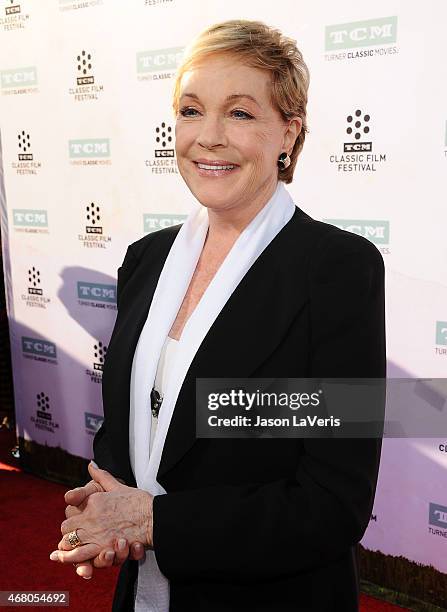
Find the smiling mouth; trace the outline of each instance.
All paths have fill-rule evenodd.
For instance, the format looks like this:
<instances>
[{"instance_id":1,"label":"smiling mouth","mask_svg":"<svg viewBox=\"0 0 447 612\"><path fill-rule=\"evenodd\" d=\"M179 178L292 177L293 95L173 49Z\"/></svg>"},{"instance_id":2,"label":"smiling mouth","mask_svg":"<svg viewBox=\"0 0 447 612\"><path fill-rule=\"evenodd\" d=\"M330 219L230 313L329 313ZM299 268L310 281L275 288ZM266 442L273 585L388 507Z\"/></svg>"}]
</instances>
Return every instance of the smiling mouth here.
<instances>
[{"instance_id":1,"label":"smiling mouth","mask_svg":"<svg viewBox=\"0 0 447 612\"><path fill-rule=\"evenodd\" d=\"M199 175L204 176L218 177L223 176L230 174L238 169L240 167L238 165L223 161L218 161L214 162L202 161L195 161L193 162L198 171Z\"/></svg>"},{"instance_id":2,"label":"smiling mouth","mask_svg":"<svg viewBox=\"0 0 447 612\"><path fill-rule=\"evenodd\" d=\"M198 167L198 168L206 170L231 170L236 167L235 166L235 165L228 164L230 165L209 165L202 163L196 162Z\"/></svg>"}]
</instances>

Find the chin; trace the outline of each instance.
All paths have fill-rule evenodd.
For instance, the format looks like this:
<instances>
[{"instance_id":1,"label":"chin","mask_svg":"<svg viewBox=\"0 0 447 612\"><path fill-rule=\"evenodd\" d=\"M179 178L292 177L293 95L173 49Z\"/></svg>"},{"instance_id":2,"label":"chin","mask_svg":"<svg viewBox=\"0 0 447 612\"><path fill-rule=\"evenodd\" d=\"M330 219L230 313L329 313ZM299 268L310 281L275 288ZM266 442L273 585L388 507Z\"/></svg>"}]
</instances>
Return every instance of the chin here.
<instances>
[{"instance_id":1,"label":"chin","mask_svg":"<svg viewBox=\"0 0 447 612\"><path fill-rule=\"evenodd\" d=\"M239 189L232 189L227 185L217 183L208 185L195 181L187 181L187 185L194 196L202 205L208 208L212 208L221 209L230 207L232 203L239 200L242 194Z\"/></svg>"},{"instance_id":2,"label":"chin","mask_svg":"<svg viewBox=\"0 0 447 612\"><path fill-rule=\"evenodd\" d=\"M232 195L232 193L222 188L221 189L214 187L209 189L203 188L192 191L196 199L205 207L213 209L223 209L231 207L231 203L235 201L237 198L236 194Z\"/></svg>"}]
</instances>

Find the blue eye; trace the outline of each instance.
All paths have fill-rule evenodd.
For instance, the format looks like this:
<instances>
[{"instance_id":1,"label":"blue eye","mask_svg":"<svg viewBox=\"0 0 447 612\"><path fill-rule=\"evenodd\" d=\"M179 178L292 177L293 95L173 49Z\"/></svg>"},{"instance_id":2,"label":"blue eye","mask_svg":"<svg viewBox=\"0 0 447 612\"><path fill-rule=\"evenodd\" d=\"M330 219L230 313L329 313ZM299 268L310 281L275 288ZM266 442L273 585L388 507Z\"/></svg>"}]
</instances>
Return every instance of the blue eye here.
<instances>
[{"instance_id":1,"label":"blue eye","mask_svg":"<svg viewBox=\"0 0 447 612\"><path fill-rule=\"evenodd\" d=\"M192 113L197 113L196 109L190 107L187 107L183 108L179 111L182 116L187 117L192 117L196 116L196 115Z\"/></svg>"},{"instance_id":2,"label":"blue eye","mask_svg":"<svg viewBox=\"0 0 447 612\"><path fill-rule=\"evenodd\" d=\"M179 114L184 117L189 118L198 117L199 113L196 108L190 107L185 107L179 110ZM254 118L254 117L245 111L238 109L234 109L231 113L233 117L239 120L250 120Z\"/></svg>"},{"instance_id":3,"label":"blue eye","mask_svg":"<svg viewBox=\"0 0 447 612\"><path fill-rule=\"evenodd\" d=\"M236 109L237 110L232 111L233 115L238 119L253 119L253 116L244 111ZM238 114L238 116L235 115Z\"/></svg>"}]
</instances>

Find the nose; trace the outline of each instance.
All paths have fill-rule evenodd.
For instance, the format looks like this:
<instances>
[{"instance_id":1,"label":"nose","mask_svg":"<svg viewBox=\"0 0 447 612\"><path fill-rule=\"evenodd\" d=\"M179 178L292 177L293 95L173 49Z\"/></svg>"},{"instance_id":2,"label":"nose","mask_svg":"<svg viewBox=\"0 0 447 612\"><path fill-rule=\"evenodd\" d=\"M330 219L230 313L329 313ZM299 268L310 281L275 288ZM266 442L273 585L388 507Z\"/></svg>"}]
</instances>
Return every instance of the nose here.
<instances>
[{"instance_id":1,"label":"nose","mask_svg":"<svg viewBox=\"0 0 447 612\"><path fill-rule=\"evenodd\" d=\"M212 149L218 147L225 147L227 144L227 139L224 121L216 115L207 114L209 115L204 116L200 122L200 128L197 139L198 145L206 149Z\"/></svg>"}]
</instances>

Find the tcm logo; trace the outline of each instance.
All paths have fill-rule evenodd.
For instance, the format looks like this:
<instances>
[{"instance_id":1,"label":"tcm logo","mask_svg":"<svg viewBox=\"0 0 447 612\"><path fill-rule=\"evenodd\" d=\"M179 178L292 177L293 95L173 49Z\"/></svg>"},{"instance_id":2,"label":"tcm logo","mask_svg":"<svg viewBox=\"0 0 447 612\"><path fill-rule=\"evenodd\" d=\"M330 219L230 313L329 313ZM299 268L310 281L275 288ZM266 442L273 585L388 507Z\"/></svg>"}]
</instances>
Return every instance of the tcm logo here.
<instances>
[{"instance_id":1,"label":"tcm logo","mask_svg":"<svg viewBox=\"0 0 447 612\"><path fill-rule=\"evenodd\" d=\"M22 337L22 352L25 354L47 357L52 359L56 359L57 357L56 345L51 342L39 339L28 337Z\"/></svg>"},{"instance_id":2,"label":"tcm logo","mask_svg":"<svg viewBox=\"0 0 447 612\"><path fill-rule=\"evenodd\" d=\"M324 222L329 223L347 231L363 236L375 244L381 244L379 245L389 244L389 221L381 220L362 220L340 219L323 219Z\"/></svg>"},{"instance_id":3,"label":"tcm logo","mask_svg":"<svg viewBox=\"0 0 447 612\"><path fill-rule=\"evenodd\" d=\"M150 51L145 51L137 53L136 59L137 63L137 73L143 73L175 70L179 64L183 53L183 47L175 47L173 48L161 49Z\"/></svg>"},{"instance_id":4,"label":"tcm logo","mask_svg":"<svg viewBox=\"0 0 447 612\"><path fill-rule=\"evenodd\" d=\"M79 158L103 158L110 157L110 139L106 138L102 138L98 139L83 139L69 140L69 157L74 159Z\"/></svg>"},{"instance_id":5,"label":"tcm logo","mask_svg":"<svg viewBox=\"0 0 447 612\"><path fill-rule=\"evenodd\" d=\"M325 33L325 50L330 51L360 47L367 47L375 45L388 44L395 43L397 38L397 16L360 21L326 26Z\"/></svg>"},{"instance_id":6,"label":"tcm logo","mask_svg":"<svg viewBox=\"0 0 447 612\"><path fill-rule=\"evenodd\" d=\"M38 295L42 296L43 294L42 288L40 288L41 280L40 275L40 271L33 266L32 268L28 270L28 280L29 284L28 289L28 293L32 295Z\"/></svg>"},{"instance_id":7,"label":"tcm logo","mask_svg":"<svg viewBox=\"0 0 447 612\"><path fill-rule=\"evenodd\" d=\"M94 77L91 73L92 67L91 59L91 55L84 50L76 57L77 73L77 77L76 81L79 86L85 85L89 85L94 83Z\"/></svg>"},{"instance_id":8,"label":"tcm logo","mask_svg":"<svg viewBox=\"0 0 447 612\"><path fill-rule=\"evenodd\" d=\"M20 4L16 3L17 4L13 4L13 0L10 0L9 5L10 3L10 6L6 6L5 9L5 13L7 16L17 14L21 12L21 9Z\"/></svg>"},{"instance_id":9,"label":"tcm logo","mask_svg":"<svg viewBox=\"0 0 447 612\"><path fill-rule=\"evenodd\" d=\"M80 299L97 301L111 303L116 303L116 285L112 285L79 281L77 283L77 288L78 298Z\"/></svg>"},{"instance_id":10,"label":"tcm logo","mask_svg":"<svg viewBox=\"0 0 447 612\"><path fill-rule=\"evenodd\" d=\"M437 321L436 324L436 344L441 345L447 345L447 321Z\"/></svg>"},{"instance_id":11,"label":"tcm logo","mask_svg":"<svg viewBox=\"0 0 447 612\"><path fill-rule=\"evenodd\" d=\"M48 227L47 210L27 209L13 209L13 222L14 226L21 227Z\"/></svg>"},{"instance_id":12,"label":"tcm logo","mask_svg":"<svg viewBox=\"0 0 447 612\"><path fill-rule=\"evenodd\" d=\"M346 122L347 120L346 134L355 140L355 142L344 142L344 152L372 152L372 142L362 142L359 140L369 134L370 130L370 115L367 113L362 113L361 109L356 109L354 113L347 116Z\"/></svg>"},{"instance_id":13,"label":"tcm logo","mask_svg":"<svg viewBox=\"0 0 447 612\"><path fill-rule=\"evenodd\" d=\"M174 150L172 147L172 127L167 125L164 121L161 125L156 127L155 132L155 136L156 146L161 147L155 149L155 158L174 158L175 155Z\"/></svg>"},{"instance_id":14,"label":"tcm logo","mask_svg":"<svg viewBox=\"0 0 447 612\"><path fill-rule=\"evenodd\" d=\"M151 233L160 230L164 228L183 223L187 216L188 215L161 214L144 214L143 216L144 232Z\"/></svg>"},{"instance_id":15,"label":"tcm logo","mask_svg":"<svg viewBox=\"0 0 447 612\"><path fill-rule=\"evenodd\" d=\"M20 150L18 154L18 161L33 161L33 156L30 150L31 145L30 142L30 135L24 131L23 131L18 134L18 146Z\"/></svg>"},{"instance_id":16,"label":"tcm logo","mask_svg":"<svg viewBox=\"0 0 447 612\"><path fill-rule=\"evenodd\" d=\"M51 413L49 412L50 408L49 397L43 392L36 394L36 401L37 405L36 416L40 419L51 421L52 417Z\"/></svg>"},{"instance_id":17,"label":"tcm logo","mask_svg":"<svg viewBox=\"0 0 447 612\"><path fill-rule=\"evenodd\" d=\"M86 429L90 431L95 433L98 431L104 420L104 417L99 415L94 414L85 412L85 425Z\"/></svg>"},{"instance_id":18,"label":"tcm logo","mask_svg":"<svg viewBox=\"0 0 447 612\"><path fill-rule=\"evenodd\" d=\"M55 422L50 411L50 403L49 396L42 392L37 394L36 395L36 400L37 408L36 406L35 417L33 414L30 418L35 427L44 431L52 433L55 433L55 430L59 429L59 423Z\"/></svg>"},{"instance_id":19,"label":"tcm logo","mask_svg":"<svg viewBox=\"0 0 447 612\"><path fill-rule=\"evenodd\" d=\"M102 226L98 225L101 219L100 212L100 207L93 202L86 206L86 234L102 234L103 230Z\"/></svg>"},{"instance_id":20,"label":"tcm logo","mask_svg":"<svg viewBox=\"0 0 447 612\"><path fill-rule=\"evenodd\" d=\"M93 346L94 358L93 366L94 370L102 372L103 369L105 356L107 352L107 346L100 341L99 341Z\"/></svg>"},{"instance_id":21,"label":"tcm logo","mask_svg":"<svg viewBox=\"0 0 447 612\"><path fill-rule=\"evenodd\" d=\"M20 68L1 71L0 76L1 87L4 89L8 88L12 88L33 86L37 84L37 72L36 67L31 66L31 67Z\"/></svg>"},{"instance_id":22,"label":"tcm logo","mask_svg":"<svg viewBox=\"0 0 447 612\"><path fill-rule=\"evenodd\" d=\"M447 507L433 503L429 503L429 524L434 526L443 528L447 528Z\"/></svg>"}]
</instances>

